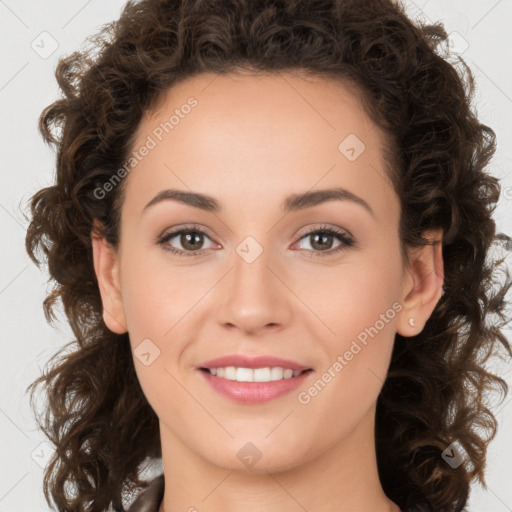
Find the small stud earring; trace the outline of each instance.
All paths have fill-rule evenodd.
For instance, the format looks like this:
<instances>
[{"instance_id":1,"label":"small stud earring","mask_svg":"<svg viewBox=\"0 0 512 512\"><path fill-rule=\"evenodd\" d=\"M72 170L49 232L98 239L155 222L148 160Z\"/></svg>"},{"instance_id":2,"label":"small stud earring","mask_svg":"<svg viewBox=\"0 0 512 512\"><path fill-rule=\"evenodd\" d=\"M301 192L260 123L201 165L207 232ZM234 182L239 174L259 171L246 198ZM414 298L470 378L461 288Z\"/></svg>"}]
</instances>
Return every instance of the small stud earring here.
<instances>
[{"instance_id":1,"label":"small stud earring","mask_svg":"<svg viewBox=\"0 0 512 512\"><path fill-rule=\"evenodd\" d=\"M410 326L415 326L415 322L413 318L411 318L413 317L409 318L408 322Z\"/></svg>"}]
</instances>

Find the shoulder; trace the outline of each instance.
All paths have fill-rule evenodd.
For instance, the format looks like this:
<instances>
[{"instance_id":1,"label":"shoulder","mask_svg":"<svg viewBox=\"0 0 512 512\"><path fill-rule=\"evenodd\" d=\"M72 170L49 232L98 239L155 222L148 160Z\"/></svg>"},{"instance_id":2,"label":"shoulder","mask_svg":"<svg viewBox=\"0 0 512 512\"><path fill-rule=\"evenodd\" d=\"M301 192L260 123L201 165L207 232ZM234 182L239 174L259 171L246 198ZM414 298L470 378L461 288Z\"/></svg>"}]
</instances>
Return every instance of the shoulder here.
<instances>
[{"instance_id":1,"label":"shoulder","mask_svg":"<svg viewBox=\"0 0 512 512\"><path fill-rule=\"evenodd\" d=\"M163 497L164 489L164 475L162 474L150 481L147 487L139 493L126 512L158 512Z\"/></svg>"}]
</instances>

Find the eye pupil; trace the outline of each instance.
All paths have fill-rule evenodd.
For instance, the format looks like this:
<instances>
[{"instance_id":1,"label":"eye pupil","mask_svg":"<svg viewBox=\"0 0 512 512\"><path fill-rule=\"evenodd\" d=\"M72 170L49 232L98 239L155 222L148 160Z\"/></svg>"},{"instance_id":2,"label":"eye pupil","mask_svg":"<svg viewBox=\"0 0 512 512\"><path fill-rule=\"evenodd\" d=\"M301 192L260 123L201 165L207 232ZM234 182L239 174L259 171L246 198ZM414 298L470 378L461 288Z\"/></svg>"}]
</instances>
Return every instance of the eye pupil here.
<instances>
[{"instance_id":1,"label":"eye pupil","mask_svg":"<svg viewBox=\"0 0 512 512\"><path fill-rule=\"evenodd\" d=\"M328 234L322 234L319 233L312 235L314 242L312 243L312 247L322 250L323 249L329 248L332 244L332 235ZM326 242L326 238L331 238L331 244L327 244L327 248L325 244ZM317 237L323 240L323 245L322 243L318 244L316 241Z\"/></svg>"},{"instance_id":2,"label":"eye pupil","mask_svg":"<svg viewBox=\"0 0 512 512\"><path fill-rule=\"evenodd\" d=\"M203 239L203 234L196 232L185 232L187 233L182 233L180 242L185 249L196 250L201 246L203 242L202 237ZM196 245L190 241L196 238Z\"/></svg>"}]
</instances>

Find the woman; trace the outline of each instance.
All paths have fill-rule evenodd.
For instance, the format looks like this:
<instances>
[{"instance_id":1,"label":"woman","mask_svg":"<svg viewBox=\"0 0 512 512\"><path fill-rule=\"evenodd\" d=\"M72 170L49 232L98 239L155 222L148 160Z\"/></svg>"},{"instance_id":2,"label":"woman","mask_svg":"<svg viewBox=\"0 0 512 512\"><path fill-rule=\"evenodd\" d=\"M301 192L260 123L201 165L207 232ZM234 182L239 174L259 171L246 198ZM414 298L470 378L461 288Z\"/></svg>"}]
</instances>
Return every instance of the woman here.
<instances>
[{"instance_id":1,"label":"woman","mask_svg":"<svg viewBox=\"0 0 512 512\"><path fill-rule=\"evenodd\" d=\"M484 482L485 452L498 427L485 398L494 387L507 392L506 382L483 366L497 352L512 353L503 332L505 296L510 280L493 289L500 262L488 259L492 244L509 238L496 232L491 212L499 197L499 181L484 171L495 149L494 132L479 122L471 110L472 73L461 74L439 54L446 36L442 26L417 26L390 0L355 1L219 2L149 0L127 4L118 21L104 28L89 49L62 59L55 73L65 96L45 109L39 122L45 140L58 146L57 182L34 195L26 247L33 260L41 249L56 287L44 302L47 318L60 298L76 337L75 347L34 384L46 383L50 408L41 427L57 449L45 475L45 496L61 510L124 510L129 500L132 510L262 510L461 511L467 501L472 480ZM149 483L140 478L145 463L162 457L163 475ZM151 484L133 503L133 493Z\"/></svg>"}]
</instances>

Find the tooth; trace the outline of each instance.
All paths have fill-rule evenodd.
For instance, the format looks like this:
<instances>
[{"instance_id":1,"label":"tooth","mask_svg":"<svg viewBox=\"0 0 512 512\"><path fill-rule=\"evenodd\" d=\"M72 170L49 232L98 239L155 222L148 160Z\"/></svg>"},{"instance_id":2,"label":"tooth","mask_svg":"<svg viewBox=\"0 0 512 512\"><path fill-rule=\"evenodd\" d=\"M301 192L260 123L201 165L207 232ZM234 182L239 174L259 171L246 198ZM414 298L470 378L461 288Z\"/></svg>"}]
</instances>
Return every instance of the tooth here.
<instances>
[{"instance_id":1,"label":"tooth","mask_svg":"<svg viewBox=\"0 0 512 512\"><path fill-rule=\"evenodd\" d=\"M271 373L270 367L265 367L267 368L262 368L254 369L254 382L265 382L270 381Z\"/></svg>"},{"instance_id":2,"label":"tooth","mask_svg":"<svg viewBox=\"0 0 512 512\"><path fill-rule=\"evenodd\" d=\"M228 366L230 367L226 367L224 373L224 378L228 379L229 380L236 380L236 368L232 366Z\"/></svg>"},{"instance_id":3,"label":"tooth","mask_svg":"<svg viewBox=\"0 0 512 512\"><path fill-rule=\"evenodd\" d=\"M240 382L253 382L254 380L254 370L249 368L238 367L240 368L236 368L236 380Z\"/></svg>"},{"instance_id":4,"label":"tooth","mask_svg":"<svg viewBox=\"0 0 512 512\"><path fill-rule=\"evenodd\" d=\"M286 379L299 376L303 371L299 370L286 369L281 367L269 367L252 369L243 367L237 367L229 366L231 367L210 368L209 370L211 375L231 380L242 382L267 382Z\"/></svg>"},{"instance_id":5,"label":"tooth","mask_svg":"<svg viewBox=\"0 0 512 512\"><path fill-rule=\"evenodd\" d=\"M274 381L279 380L281 380L283 377L283 371L284 371L282 367L274 367L272 368L271 369L271 373L270 380Z\"/></svg>"}]
</instances>

